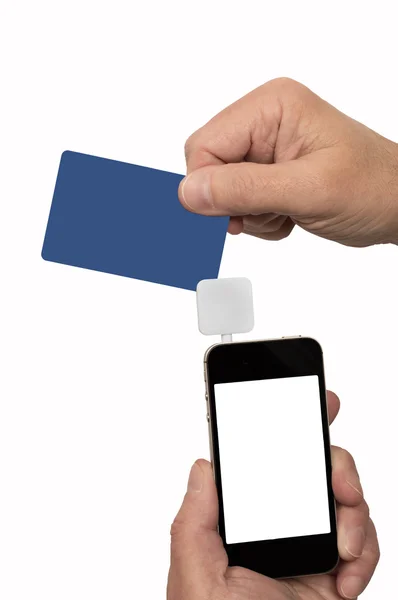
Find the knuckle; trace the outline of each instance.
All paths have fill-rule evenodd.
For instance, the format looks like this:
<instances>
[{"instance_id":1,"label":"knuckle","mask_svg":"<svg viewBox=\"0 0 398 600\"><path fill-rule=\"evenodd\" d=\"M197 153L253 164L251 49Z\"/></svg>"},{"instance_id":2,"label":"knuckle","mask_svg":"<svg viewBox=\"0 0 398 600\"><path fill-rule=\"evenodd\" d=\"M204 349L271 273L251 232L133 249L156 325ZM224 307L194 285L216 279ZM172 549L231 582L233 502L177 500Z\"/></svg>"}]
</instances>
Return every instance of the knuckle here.
<instances>
[{"instance_id":1,"label":"knuckle","mask_svg":"<svg viewBox=\"0 0 398 600\"><path fill-rule=\"evenodd\" d=\"M363 511L364 516L367 522L369 521L370 517L370 511L368 503L364 500L363 500L361 504L361 507Z\"/></svg>"},{"instance_id":2,"label":"knuckle","mask_svg":"<svg viewBox=\"0 0 398 600\"><path fill-rule=\"evenodd\" d=\"M343 448L342 451L342 456L345 463L350 464L354 464L354 460L352 455L347 449Z\"/></svg>"},{"instance_id":3,"label":"knuckle","mask_svg":"<svg viewBox=\"0 0 398 600\"><path fill-rule=\"evenodd\" d=\"M337 451L339 456L340 462L342 463L343 467L350 467L354 466L355 468L355 462L352 455L351 454L347 449L339 447L337 447Z\"/></svg>"},{"instance_id":4,"label":"knuckle","mask_svg":"<svg viewBox=\"0 0 398 600\"><path fill-rule=\"evenodd\" d=\"M375 550L374 558L374 562L375 568L377 567L380 561L381 555L379 546L377 543L377 550Z\"/></svg>"},{"instance_id":5,"label":"knuckle","mask_svg":"<svg viewBox=\"0 0 398 600\"><path fill-rule=\"evenodd\" d=\"M339 476L343 476L345 478L350 474L355 475L359 480L359 475L356 463L351 453L347 450L343 448L338 447L334 447L332 458L333 464L333 469Z\"/></svg>"},{"instance_id":6,"label":"knuckle","mask_svg":"<svg viewBox=\"0 0 398 600\"><path fill-rule=\"evenodd\" d=\"M268 84L277 90L285 93L292 96L300 96L307 95L310 91L306 86L296 80L289 77L282 76L272 79Z\"/></svg>"},{"instance_id":7,"label":"knuckle","mask_svg":"<svg viewBox=\"0 0 398 600\"><path fill-rule=\"evenodd\" d=\"M378 541L376 541L374 552L375 560L375 565L377 566L378 562L379 563L381 555L380 547Z\"/></svg>"},{"instance_id":8,"label":"knuckle","mask_svg":"<svg viewBox=\"0 0 398 600\"><path fill-rule=\"evenodd\" d=\"M198 529L197 525L197 521L194 516L192 517L187 516L183 510L180 510L174 519L171 525L170 530L170 534L171 538L179 538L188 536L194 534Z\"/></svg>"},{"instance_id":9,"label":"knuckle","mask_svg":"<svg viewBox=\"0 0 398 600\"><path fill-rule=\"evenodd\" d=\"M370 568L374 571L377 567L380 561L381 555L380 549L377 539L372 546L368 551L369 560L369 564Z\"/></svg>"},{"instance_id":10,"label":"knuckle","mask_svg":"<svg viewBox=\"0 0 398 600\"><path fill-rule=\"evenodd\" d=\"M184 522L182 518L178 515L177 515L173 521L170 528L170 535L172 539L180 536L182 531L183 531L184 526Z\"/></svg>"},{"instance_id":11,"label":"knuckle","mask_svg":"<svg viewBox=\"0 0 398 600\"><path fill-rule=\"evenodd\" d=\"M199 128L201 129L198 129L189 136L186 141L184 146L184 150L185 158L187 159L197 150L200 145L200 141L202 138L201 134L203 130L203 128Z\"/></svg>"},{"instance_id":12,"label":"knuckle","mask_svg":"<svg viewBox=\"0 0 398 600\"><path fill-rule=\"evenodd\" d=\"M373 554L374 558L374 563L376 567L380 559L381 553L380 547L378 539L377 531L374 524L373 520L369 517L369 530L372 537L370 538L372 539L371 550Z\"/></svg>"},{"instance_id":13,"label":"knuckle","mask_svg":"<svg viewBox=\"0 0 398 600\"><path fill-rule=\"evenodd\" d=\"M360 519L362 524L364 525L366 530L366 528L368 523L369 523L370 513L369 506L366 501L362 499L359 505L356 506L354 510L356 511L356 513Z\"/></svg>"},{"instance_id":14,"label":"knuckle","mask_svg":"<svg viewBox=\"0 0 398 600\"><path fill-rule=\"evenodd\" d=\"M381 553L380 548L378 541L376 541L374 551L373 549L374 563L375 569L379 563L381 557Z\"/></svg>"},{"instance_id":15,"label":"knuckle","mask_svg":"<svg viewBox=\"0 0 398 600\"><path fill-rule=\"evenodd\" d=\"M188 160L188 159L191 154L193 150L195 134L192 134L186 141L184 147L184 151L185 159Z\"/></svg>"},{"instance_id":16,"label":"knuckle","mask_svg":"<svg viewBox=\"0 0 398 600\"><path fill-rule=\"evenodd\" d=\"M302 85L297 81L289 77L285 76L280 76L270 80L270 82L269 83L275 86L282 87L291 87L289 88L300 86Z\"/></svg>"},{"instance_id":17,"label":"knuckle","mask_svg":"<svg viewBox=\"0 0 398 600\"><path fill-rule=\"evenodd\" d=\"M178 531L179 527L175 520L174 520L171 525L170 528L170 536L171 538L175 538L176 534Z\"/></svg>"},{"instance_id":18,"label":"knuckle","mask_svg":"<svg viewBox=\"0 0 398 600\"><path fill-rule=\"evenodd\" d=\"M228 579L235 579L241 577L242 573L242 571L241 567L233 566L231 567L229 567L228 570L227 575Z\"/></svg>"}]
</instances>

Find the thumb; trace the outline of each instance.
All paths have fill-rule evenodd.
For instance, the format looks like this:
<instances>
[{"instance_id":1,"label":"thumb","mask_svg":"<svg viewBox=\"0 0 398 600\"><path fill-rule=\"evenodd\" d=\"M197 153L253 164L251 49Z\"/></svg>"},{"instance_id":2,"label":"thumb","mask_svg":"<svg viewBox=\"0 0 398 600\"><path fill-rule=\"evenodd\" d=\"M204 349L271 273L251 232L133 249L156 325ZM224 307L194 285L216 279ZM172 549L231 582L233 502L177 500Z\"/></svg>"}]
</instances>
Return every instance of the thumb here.
<instances>
[{"instance_id":1,"label":"thumb","mask_svg":"<svg viewBox=\"0 0 398 600\"><path fill-rule=\"evenodd\" d=\"M228 565L228 559L221 539L217 531L218 517L218 507L217 492L213 476L211 464L207 461L200 459L194 463L190 473L187 490L184 500L171 528L171 571L170 578L175 586L177 580L179 589L187 590L190 585L193 589L206 591L202 588L213 589L214 584L220 581L220 575L223 575ZM188 593L181 597L190 597Z\"/></svg>"},{"instance_id":2,"label":"thumb","mask_svg":"<svg viewBox=\"0 0 398 600\"><path fill-rule=\"evenodd\" d=\"M205 215L224 216L258 215L268 213L301 217L312 214L314 206L322 211L322 200L325 196L326 186L309 156L298 159L270 165L245 162L206 166L191 172L179 185L179 200L188 210Z\"/></svg>"}]
</instances>

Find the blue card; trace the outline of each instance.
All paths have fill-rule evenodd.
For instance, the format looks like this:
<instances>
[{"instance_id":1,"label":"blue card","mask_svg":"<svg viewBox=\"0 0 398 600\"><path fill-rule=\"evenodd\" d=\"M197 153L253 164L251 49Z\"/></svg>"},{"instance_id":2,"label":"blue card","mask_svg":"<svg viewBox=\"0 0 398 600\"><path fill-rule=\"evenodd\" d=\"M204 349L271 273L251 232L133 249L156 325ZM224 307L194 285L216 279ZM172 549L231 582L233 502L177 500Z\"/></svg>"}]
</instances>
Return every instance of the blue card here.
<instances>
[{"instance_id":1,"label":"blue card","mask_svg":"<svg viewBox=\"0 0 398 600\"><path fill-rule=\"evenodd\" d=\"M207 217L193 214L184 209L179 202L177 192L182 175L68 151L62 155L41 256L46 260L195 291L197 284L202 279L217 278L223 250L228 223L228 217Z\"/></svg>"}]
</instances>

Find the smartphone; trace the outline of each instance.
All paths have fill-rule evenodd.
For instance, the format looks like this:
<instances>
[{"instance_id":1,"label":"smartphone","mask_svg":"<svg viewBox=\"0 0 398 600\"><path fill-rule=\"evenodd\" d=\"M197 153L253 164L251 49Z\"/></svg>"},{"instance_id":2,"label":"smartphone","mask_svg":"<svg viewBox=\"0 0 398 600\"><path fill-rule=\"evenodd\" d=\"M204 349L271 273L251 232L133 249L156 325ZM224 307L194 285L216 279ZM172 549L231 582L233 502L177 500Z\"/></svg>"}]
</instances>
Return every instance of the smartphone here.
<instances>
[{"instance_id":1,"label":"smartphone","mask_svg":"<svg viewBox=\"0 0 398 600\"><path fill-rule=\"evenodd\" d=\"M314 339L297 337L275 340L218 344L209 348L205 355L205 381L211 455L219 502L219 532L229 558L229 565L245 567L273 578L296 577L330 572L337 566L338 556L335 504L331 480L332 473L326 393L322 349Z\"/></svg>"}]
</instances>

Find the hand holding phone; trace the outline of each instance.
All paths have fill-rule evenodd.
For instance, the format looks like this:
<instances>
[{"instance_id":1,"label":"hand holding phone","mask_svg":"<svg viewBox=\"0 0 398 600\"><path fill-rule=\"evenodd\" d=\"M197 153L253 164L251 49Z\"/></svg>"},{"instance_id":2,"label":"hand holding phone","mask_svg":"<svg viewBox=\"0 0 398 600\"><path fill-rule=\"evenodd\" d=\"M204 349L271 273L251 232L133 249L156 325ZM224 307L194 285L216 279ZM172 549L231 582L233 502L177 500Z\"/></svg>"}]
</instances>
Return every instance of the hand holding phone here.
<instances>
[{"instance_id":1,"label":"hand holding phone","mask_svg":"<svg viewBox=\"0 0 398 600\"><path fill-rule=\"evenodd\" d=\"M205 597L227 600L245 600L256 597L271 600L293 600L300 596L300 600L340 600L344 598L355 598L363 592L372 577L379 558L379 550L375 528L369 517L366 503L362 494L359 478L353 459L348 453L340 448L332 447L333 481L333 490L337 503L338 543L340 562L336 570L330 574L279 580L275 580L250 570L239 567L228 567L228 556L221 538L218 533L218 497L211 464L203 459L196 462L193 466L185 498L171 529L171 565L169 573L167 592L167 600L200 600ZM327 396L328 412L331 423L339 411L339 399L329 391ZM362 540L357 534L361 528L367 535Z\"/></svg>"}]
</instances>

